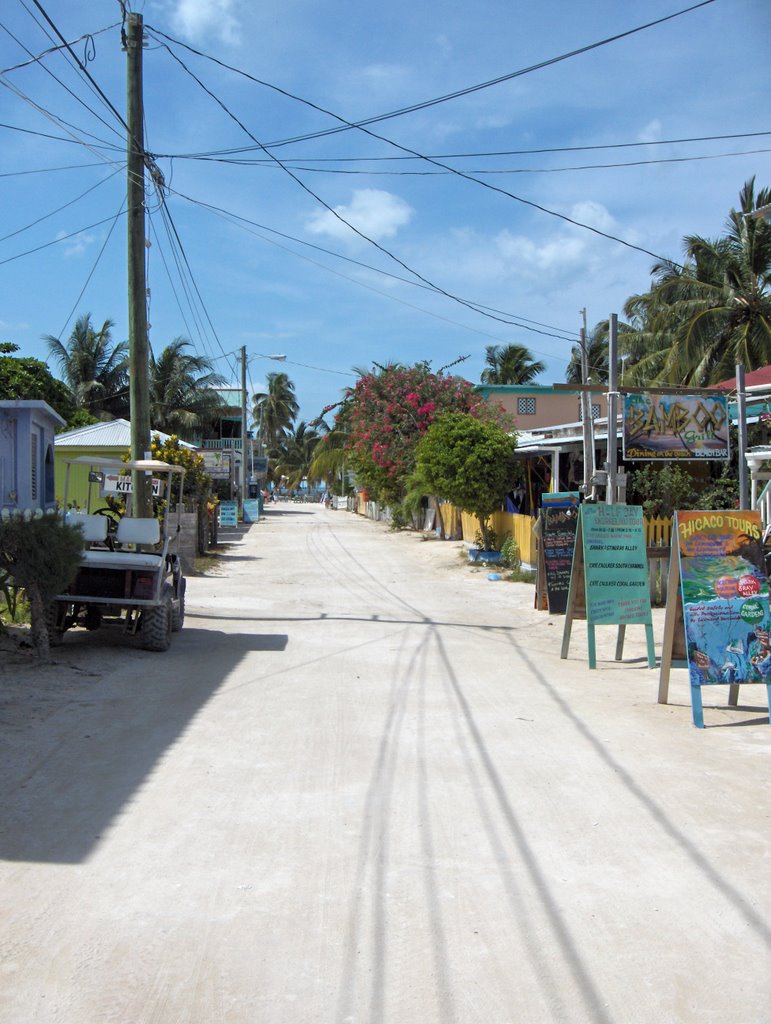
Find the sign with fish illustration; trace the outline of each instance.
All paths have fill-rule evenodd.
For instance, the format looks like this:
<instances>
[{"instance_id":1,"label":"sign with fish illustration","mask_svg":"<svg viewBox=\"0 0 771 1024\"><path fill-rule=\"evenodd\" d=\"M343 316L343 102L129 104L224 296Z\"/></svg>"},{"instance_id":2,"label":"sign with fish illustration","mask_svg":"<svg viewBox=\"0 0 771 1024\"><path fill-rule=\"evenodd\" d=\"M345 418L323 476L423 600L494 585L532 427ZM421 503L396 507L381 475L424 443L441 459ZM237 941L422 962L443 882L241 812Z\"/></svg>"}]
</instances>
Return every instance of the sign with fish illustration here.
<instances>
[{"instance_id":1,"label":"sign with fish illustration","mask_svg":"<svg viewBox=\"0 0 771 1024\"><path fill-rule=\"evenodd\" d=\"M703 728L702 686L723 684L731 687L736 702L736 686L747 683L764 683L771 699L771 616L769 608L769 590L762 539L762 529L759 511L679 511L675 513L675 531L670 578L670 603L681 602L694 725ZM672 640L675 615L668 603L665 642ZM662 670L668 667L666 652L662 657ZM660 686L660 700L667 691ZM679 576L679 587L673 573Z\"/></svg>"}]
</instances>

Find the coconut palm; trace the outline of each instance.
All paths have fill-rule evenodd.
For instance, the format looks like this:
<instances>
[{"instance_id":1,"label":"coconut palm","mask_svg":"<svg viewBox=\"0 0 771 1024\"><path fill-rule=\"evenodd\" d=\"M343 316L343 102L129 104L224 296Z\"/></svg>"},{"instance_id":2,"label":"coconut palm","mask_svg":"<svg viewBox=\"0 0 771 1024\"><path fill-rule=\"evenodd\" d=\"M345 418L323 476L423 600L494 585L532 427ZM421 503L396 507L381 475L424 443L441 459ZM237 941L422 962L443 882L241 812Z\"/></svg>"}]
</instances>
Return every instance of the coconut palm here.
<instances>
[{"instance_id":1,"label":"coconut palm","mask_svg":"<svg viewBox=\"0 0 771 1024\"><path fill-rule=\"evenodd\" d=\"M225 379L214 372L208 358L186 351L192 343L181 337L177 337L163 349L158 358L151 352L149 378L150 414L152 427L180 436L183 440L192 440L194 435L215 416L224 402L215 389L224 385Z\"/></svg>"},{"instance_id":2,"label":"coconut palm","mask_svg":"<svg viewBox=\"0 0 771 1024\"><path fill-rule=\"evenodd\" d=\"M320 440L320 436L316 428L310 426L301 420L294 429L286 431L280 439L278 445L269 453L274 465L274 472L277 477L286 477L289 490L299 487L302 480L312 476L311 469L316 448Z\"/></svg>"},{"instance_id":3,"label":"coconut palm","mask_svg":"<svg viewBox=\"0 0 771 1024\"><path fill-rule=\"evenodd\" d=\"M79 316L65 345L53 334L42 337L47 342L50 356L58 362L64 380L71 392L76 406L102 419L126 414L129 408L128 391L128 345L126 341L114 343L110 334L115 322L107 319L97 331L91 323L91 313Z\"/></svg>"},{"instance_id":4,"label":"coconut palm","mask_svg":"<svg viewBox=\"0 0 771 1024\"><path fill-rule=\"evenodd\" d=\"M253 418L259 426L259 431L262 442L270 448L275 448L283 436L291 430L299 410L299 405L295 396L295 387L286 372L270 372L266 376L267 391L253 395Z\"/></svg>"},{"instance_id":5,"label":"coconut palm","mask_svg":"<svg viewBox=\"0 0 771 1024\"><path fill-rule=\"evenodd\" d=\"M726 234L715 241L692 235L684 238L684 262L660 261L651 269L654 282L648 293L629 298L624 310L643 325L635 344L640 356L646 363L648 381L699 386L709 385L732 376L737 363L742 363L748 371L771 363L771 226L762 218L751 217L752 212L771 203L771 190L763 189L755 195L754 178L746 182L739 195L739 210L732 209L726 223Z\"/></svg>"},{"instance_id":6,"label":"coconut palm","mask_svg":"<svg viewBox=\"0 0 771 1024\"><path fill-rule=\"evenodd\" d=\"M535 378L545 370L545 363L533 360L531 352L524 346L516 344L486 346L485 360L488 367L481 374L481 383L486 384L511 385L532 383Z\"/></svg>"}]
</instances>

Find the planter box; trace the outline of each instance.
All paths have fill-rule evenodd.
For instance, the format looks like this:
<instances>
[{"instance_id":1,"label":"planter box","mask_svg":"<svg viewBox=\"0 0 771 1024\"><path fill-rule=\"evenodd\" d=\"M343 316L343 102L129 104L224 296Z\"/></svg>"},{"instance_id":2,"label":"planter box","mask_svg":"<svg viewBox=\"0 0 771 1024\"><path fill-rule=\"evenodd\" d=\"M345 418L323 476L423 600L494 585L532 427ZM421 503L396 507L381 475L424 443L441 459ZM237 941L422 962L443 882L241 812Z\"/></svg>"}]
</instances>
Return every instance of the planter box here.
<instances>
[{"instance_id":1,"label":"planter box","mask_svg":"<svg viewBox=\"0 0 771 1024\"><path fill-rule=\"evenodd\" d=\"M501 550L491 550L487 551L473 547L468 549L469 562L488 564L496 564L501 562Z\"/></svg>"}]
</instances>

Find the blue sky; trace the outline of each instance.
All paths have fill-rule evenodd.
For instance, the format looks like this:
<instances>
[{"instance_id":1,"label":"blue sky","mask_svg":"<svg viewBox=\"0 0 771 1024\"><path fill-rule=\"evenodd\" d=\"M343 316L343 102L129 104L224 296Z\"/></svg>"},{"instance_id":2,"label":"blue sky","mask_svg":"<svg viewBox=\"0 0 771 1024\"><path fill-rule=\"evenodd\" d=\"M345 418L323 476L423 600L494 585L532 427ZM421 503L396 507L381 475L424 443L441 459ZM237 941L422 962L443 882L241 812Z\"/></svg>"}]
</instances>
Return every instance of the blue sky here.
<instances>
[{"instance_id":1,"label":"blue sky","mask_svg":"<svg viewBox=\"0 0 771 1024\"><path fill-rule=\"evenodd\" d=\"M640 32L476 91L357 129L327 132L511 75L684 10L690 5L669 0L642 3L492 0L395 0L384 6L337 0L132 0L131 9L143 15L148 41L144 54L146 144L165 180L164 203L148 188L149 232L148 268L150 340L156 352L182 334L236 386L239 377L233 353L247 346L250 386L259 391L266 371L285 369L295 382L303 418L312 419L355 379L351 369L383 362L429 360L435 369L469 355L457 372L477 382L489 344L522 343L548 367L538 383L561 382L586 307L589 328L649 286L653 255L677 259L686 233L717 237L745 179L771 186L768 49L771 9L765 0L716 0ZM5 0L0 19L0 185L0 340L16 342L24 354L46 359L45 334L67 337L78 314L113 320L116 341L127 336L124 132L118 118L58 52L18 68L52 46L53 22L120 116L125 114L125 57L120 48L120 4L113 0ZM280 352L288 357L282 366L259 357Z\"/></svg>"}]
</instances>

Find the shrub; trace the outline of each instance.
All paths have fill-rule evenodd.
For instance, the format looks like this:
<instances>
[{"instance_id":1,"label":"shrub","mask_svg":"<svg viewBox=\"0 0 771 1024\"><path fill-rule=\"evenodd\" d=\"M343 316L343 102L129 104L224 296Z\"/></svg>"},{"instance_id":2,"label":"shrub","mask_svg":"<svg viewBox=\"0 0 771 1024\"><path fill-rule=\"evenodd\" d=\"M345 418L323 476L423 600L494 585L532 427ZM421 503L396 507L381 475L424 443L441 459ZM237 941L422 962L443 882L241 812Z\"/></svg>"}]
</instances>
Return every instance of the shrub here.
<instances>
[{"instance_id":1,"label":"shrub","mask_svg":"<svg viewBox=\"0 0 771 1024\"><path fill-rule=\"evenodd\" d=\"M29 518L13 516L0 518L0 570L8 574L15 586L24 588L29 602L31 615L31 636L36 651L41 658L49 658L50 648L47 621L47 608L56 595L72 582L79 566L83 545L82 533L76 528L67 526L57 515L40 515Z\"/></svg>"}]
</instances>

